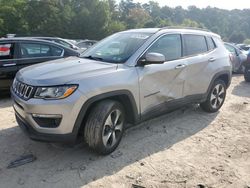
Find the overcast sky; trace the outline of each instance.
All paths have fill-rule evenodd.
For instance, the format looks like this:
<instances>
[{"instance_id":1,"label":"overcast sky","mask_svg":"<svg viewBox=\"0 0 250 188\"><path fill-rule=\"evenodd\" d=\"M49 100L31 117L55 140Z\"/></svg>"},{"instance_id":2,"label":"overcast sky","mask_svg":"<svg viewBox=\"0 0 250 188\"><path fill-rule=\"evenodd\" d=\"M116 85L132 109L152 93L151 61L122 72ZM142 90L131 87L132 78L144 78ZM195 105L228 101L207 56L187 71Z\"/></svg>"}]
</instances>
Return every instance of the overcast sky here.
<instances>
[{"instance_id":1,"label":"overcast sky","mask_svg":"<svg viewBox=\"0 0 250 188\"><path fill-rule=\"evenodd\" d=\"M248 0L154 0L157 2L162 6L166 5L172 7L181 6L184 8L186 8L191 5L194 5L200 8L204 8L208 6L221 8L224 9L230 9L228 10L235 9L242 9L246 8L250 9L250 1ZM137 2L146 3L150 0L134 0L134 2Z\"/></svg>"}]
</instances>

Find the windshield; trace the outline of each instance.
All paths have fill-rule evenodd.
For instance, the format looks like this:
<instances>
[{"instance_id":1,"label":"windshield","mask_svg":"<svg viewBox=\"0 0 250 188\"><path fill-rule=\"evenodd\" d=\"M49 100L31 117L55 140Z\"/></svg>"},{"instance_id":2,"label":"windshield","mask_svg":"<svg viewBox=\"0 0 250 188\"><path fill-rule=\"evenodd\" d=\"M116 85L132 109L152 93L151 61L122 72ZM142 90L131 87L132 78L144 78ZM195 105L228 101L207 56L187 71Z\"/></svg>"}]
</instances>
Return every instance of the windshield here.
<instances>
[{"instance_id":1,"label":"windshield","mask_svg":"<svg viewBox=\"0 0 250 188\"><path fill-rule=\"evenodd\" d=\"M133 32L135 33L129 32L131 33L119 33L112 35L109 37L96 44L93 48L91 48L83 53L80 57L98 60L113 63L123 63L127 61L135 52L152 34L153 33L143 33Z\"/></svg>"}]
</instances>

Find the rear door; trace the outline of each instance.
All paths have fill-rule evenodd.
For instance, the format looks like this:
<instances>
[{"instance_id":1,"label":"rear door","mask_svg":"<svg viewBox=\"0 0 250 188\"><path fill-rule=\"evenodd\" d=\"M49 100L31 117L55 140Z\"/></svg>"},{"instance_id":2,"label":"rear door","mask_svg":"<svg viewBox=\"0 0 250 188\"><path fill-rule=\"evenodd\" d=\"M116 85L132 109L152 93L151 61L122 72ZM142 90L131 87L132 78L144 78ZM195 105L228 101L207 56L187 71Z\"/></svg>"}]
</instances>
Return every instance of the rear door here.
<instances>
[{"instance_id":1,"label":"rear door","mask_svg":"<svg viewBox=\"0 0 250 188\"><path fill-rule=\"evenodd\" d=\"M214 53L214 49L208 49L207 40L205 36L201 35L188 34L184 34L183 37L184 54L185 58L187 61L188 65L186 69L185 70L186 77L184 87L184 97L188 97L190 96L199 98L201 94L205 94L208 88L210 82L211 76L211 72L209 66L214 66L211 64L215 63L217 55Z\"/></svg>"},{"instance_id":2,"label":"rear door","mask_svg":"<svg viewBox=\"0 0 250 188\"><path fill-rule=\"evenodd\" d=\"M19 51L18 68L19 70L25 67L39 63L40 63L56 59L61 58L63 57L64 51L62 48L51 45L47 43L38 42L28 41L20 41L18 47Z\"/></svg>"},{"instance_id":3,"label":"rear door","mask_svg":"<svg viewBox=\"0 0 250 188\"><path fill-rule=\"evenodd\" d=\"M0 42L0 89L9 89L9 88L11 85L17 71L18 70L16 64L16 43L12 42Z\"/></svg>"}]
</instances>

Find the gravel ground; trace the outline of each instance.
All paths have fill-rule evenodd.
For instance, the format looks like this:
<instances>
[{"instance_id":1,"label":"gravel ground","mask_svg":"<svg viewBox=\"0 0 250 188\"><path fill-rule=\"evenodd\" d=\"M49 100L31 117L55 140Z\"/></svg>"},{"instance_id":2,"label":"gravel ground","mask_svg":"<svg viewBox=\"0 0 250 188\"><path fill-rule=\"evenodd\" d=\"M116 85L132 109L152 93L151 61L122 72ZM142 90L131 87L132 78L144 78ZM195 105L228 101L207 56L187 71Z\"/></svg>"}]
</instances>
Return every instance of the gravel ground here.
<instances>
[{"instance_id":1,"label":"gravel ground","mask_svg":"<svg viewBox=\"0 0 250 188\"><path fill-rule=\"evenodd\" d=\"M244 81L242 76L236 75L233 79L224 105L218 113L212 114L205 113L196 105L189 106L171 113L143 123L127 130L120 145L114 153L105 157L94 154L83 144L72 146L43 143L32 141L20 130L15 120L9 96L1 94L0 104L0 187L6 188L23 187L27 188L66 187L86 187L131 188L133 184L148 187L170 188L194 187L201 188L205 187L250 188L250 85ZM7 169L9 162L25 154L33 154L38 158L34 162L15 168Z\"/></svg>"}]
</instances>

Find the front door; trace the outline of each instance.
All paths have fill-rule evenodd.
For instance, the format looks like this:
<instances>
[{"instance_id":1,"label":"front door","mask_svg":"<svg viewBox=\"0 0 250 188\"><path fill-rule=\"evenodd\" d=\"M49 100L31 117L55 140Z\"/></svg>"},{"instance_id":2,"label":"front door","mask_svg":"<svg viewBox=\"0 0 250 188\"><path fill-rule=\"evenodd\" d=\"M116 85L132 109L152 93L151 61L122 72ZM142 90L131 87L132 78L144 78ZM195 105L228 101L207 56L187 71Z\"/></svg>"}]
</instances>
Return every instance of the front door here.
<instances>
[{"instance_id":1,"label":"front door","mask_svg":"<svg viewBox=\"0 0 250 188\"><path fill-rule=\"evenodd\" d=\"M165 63L161 64L153 64L147 65L143 67L137 67L138 72L139 76L140 94L141 111L141 115L152 114L167 110L168 106L167 103L176 99L181 99L183 96L183 89L185 78L185 74L182 74L187 65L186 60L181 59L182 55L182 48L181 35L177 34L169 34L161 37L148 49L146 53L160 53L164 55L166 59Z\"/></svg>"}]
</instances>

